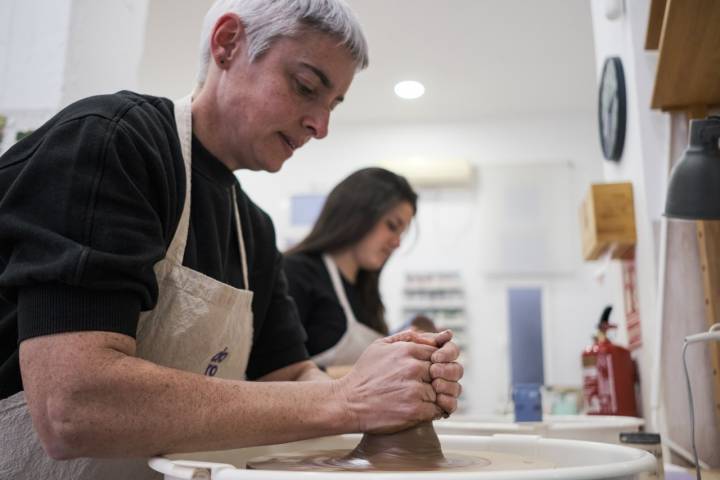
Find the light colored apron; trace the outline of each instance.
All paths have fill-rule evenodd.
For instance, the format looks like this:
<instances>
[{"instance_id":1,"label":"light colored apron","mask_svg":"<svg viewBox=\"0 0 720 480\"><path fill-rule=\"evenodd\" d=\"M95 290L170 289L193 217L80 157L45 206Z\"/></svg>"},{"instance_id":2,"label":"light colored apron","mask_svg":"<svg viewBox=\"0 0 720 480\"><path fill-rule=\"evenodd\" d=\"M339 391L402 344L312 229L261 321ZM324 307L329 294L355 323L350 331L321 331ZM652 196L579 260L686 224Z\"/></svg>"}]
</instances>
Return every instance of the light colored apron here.
<instances>
[{"instance_id":1,"label":"light colored apron","mask_svg":"<svg viewBox=\"0 0 720 480\"><path fill-rule=\"evenodd\" d=\"M191 149L192 143L191 100L189 96L175 103L175 117L185 165L186 181L185 201L179 224L164 259L158 262L154 267L159 289L157 305L153 310L140 315L137 331L137 356L168 367L191 372L231 379L244 379L252 344L253 322L251 306L253 294L250 290L246 255L234 186L232 192L233 209L239 243L245 289L238 289L182 266L190 219L191 191ZM0 479L10 479L136 480L161 478L147 466L147 459L94 459L84 458L66 461L54 461L46 455L33 428L23 391L0 401Z\"/></svg>"},{"instance_id":2,"label":"light colored apron","mask_svg":"<svg viewBox=\"0 0 720 480\"><path fill-rule=\"evenodd\" d=\"M324 254L322 258L330 277L336 295L344 312L346 320L346 331L337 343L332 347L312 357L313 361L319 366L324 367L347 365L353 365L368 346L375 340L384 337L380 333L357 321L346 295L337 266L329 255Z\"/></svg>"}]
</instances>

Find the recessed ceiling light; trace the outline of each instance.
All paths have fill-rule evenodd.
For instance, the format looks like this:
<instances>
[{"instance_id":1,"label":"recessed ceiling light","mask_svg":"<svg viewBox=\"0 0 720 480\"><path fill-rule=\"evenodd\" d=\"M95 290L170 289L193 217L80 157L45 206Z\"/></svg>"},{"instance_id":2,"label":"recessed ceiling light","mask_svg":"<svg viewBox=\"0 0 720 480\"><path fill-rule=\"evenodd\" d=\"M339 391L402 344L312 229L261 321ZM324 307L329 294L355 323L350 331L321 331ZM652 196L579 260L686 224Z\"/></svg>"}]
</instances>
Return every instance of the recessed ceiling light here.
<instances>
[{"instance_id":1,"label":"recessed ceiling light","mask_svg":"<svg viewBox=\"0 0 720 480\"><path fill-rule=\"evenodd\" d=\"M407 81L402 81L396 84L394 88L395 93L400 97L406 99L415 99L421 97L425 91L425 87L419 82L411 80Z\"/></svg>"}]
</instances>

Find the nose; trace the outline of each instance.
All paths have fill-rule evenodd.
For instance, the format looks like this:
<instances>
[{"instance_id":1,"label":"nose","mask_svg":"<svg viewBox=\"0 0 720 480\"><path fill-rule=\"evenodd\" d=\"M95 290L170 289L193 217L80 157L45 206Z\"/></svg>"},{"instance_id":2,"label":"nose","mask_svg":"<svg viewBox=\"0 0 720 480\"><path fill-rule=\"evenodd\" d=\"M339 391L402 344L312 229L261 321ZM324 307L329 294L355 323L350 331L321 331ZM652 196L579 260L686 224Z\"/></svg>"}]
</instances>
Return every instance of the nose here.
<instances>
[{"instance_id":1,"label":"nose","mask_svg":"<svg viewBox=\"0 0 720 480\"><path fill-rule=\"evenodd\" d=\"M391 238L390 243L391 246L393 250L398 248L401 244L401 234L399 233L394 233Z\"/></svg>"},{"instance_id":2,"label":"nose","mask_svg":"<svg viewBox=\"0 0 720 480\"><path fill-rule=\"evenodd\" d=\"M329 110L322 108L324 109L318 109L310 114L305 116L302 121L303 127L309 132L311 136L317 139L321 139L327 136L329 125L329 118L330 114Z\"/></svg>"}]
</instances>

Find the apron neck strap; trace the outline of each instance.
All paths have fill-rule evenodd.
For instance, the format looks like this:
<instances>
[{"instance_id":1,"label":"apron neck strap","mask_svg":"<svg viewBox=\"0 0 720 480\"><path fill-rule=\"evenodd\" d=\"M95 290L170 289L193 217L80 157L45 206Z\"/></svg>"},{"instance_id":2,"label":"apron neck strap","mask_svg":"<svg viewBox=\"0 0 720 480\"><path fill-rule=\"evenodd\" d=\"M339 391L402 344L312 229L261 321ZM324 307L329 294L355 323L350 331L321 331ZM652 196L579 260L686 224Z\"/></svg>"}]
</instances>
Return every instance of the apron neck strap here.
<instances>
[{"instance_id":1,"label":"apron neck strap","mask_svg":"<svg viewBox=\"0 0 720 480\"><path fill-rule=\"evenodd\" d=\"M191 203L192 133L192 114L191 110L192 94L185 97L174 102L174 108L175 120L183 157L185 170L185 194L184 203L179 223L167 252L166 257L178 265L182 265L187 241L190 218Z\"/></svg>"},{"instance_id":2,"label":"apron neck strap","mask_svg":"<svg viewBox=\"0 0 720 480\"><path fill-rule=\"evenodd\" d=\"M166 255L169 260L178 265L182 265L186 246L190 221L191 201L192 153L192 112L191 108L192 94L174 102L175 119L185 168L185 198L180 220ZM250 290L246 250L242 231L242 227L239 215L236 188L232 186L232 203L240 250L244 284L246 289Z\"/></svg>"},{"instance_id":3,"label":"apron neck strap","mask_svg":"<svg viewBox=\"0 0 720 480\"><path fill-rule=\"evenodd\" d=\"M341 306L345 314L346 318L348 324L357 323L356 318L348 300L340 275L339 270L334 261L329 254L326 253L321 256L330 276L332 284Z\"/></svg>"},{"instance_id":4,"label":"apron neck strap","mask_svg":"<svg viewBox=\"0 0 720 480\"><path fill-rule=\"evenodd\" d=\"M235 220L235 222L240 249L244 284L246 289L250 290L248 270L246 250L243 235L241 222L238 209L237 194L235 186L234 184L232 187L232 195L233 209Z\"/></svg>"}]
</instances>

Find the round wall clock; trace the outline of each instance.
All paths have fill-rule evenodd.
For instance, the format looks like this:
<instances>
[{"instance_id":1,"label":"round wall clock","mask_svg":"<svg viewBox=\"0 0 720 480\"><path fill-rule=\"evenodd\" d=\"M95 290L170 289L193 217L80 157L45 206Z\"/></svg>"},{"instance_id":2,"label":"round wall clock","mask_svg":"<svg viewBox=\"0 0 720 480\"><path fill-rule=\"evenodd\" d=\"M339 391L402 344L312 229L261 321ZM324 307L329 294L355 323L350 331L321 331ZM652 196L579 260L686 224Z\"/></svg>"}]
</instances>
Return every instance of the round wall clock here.
<instances>
[{"instance_id":1,"label":"round wall clock","mask_svg":"<svg viewBox=\"0 0 720 480\"><path fill-rule=\"evenodd\" d=\"M625 137L626 123L626 90L622 63L620 57L608 57L604 64L600 82L598 102L599 135L604 157L609 160L619 161L622 155Z\"/></svg>"}]
</instances>

